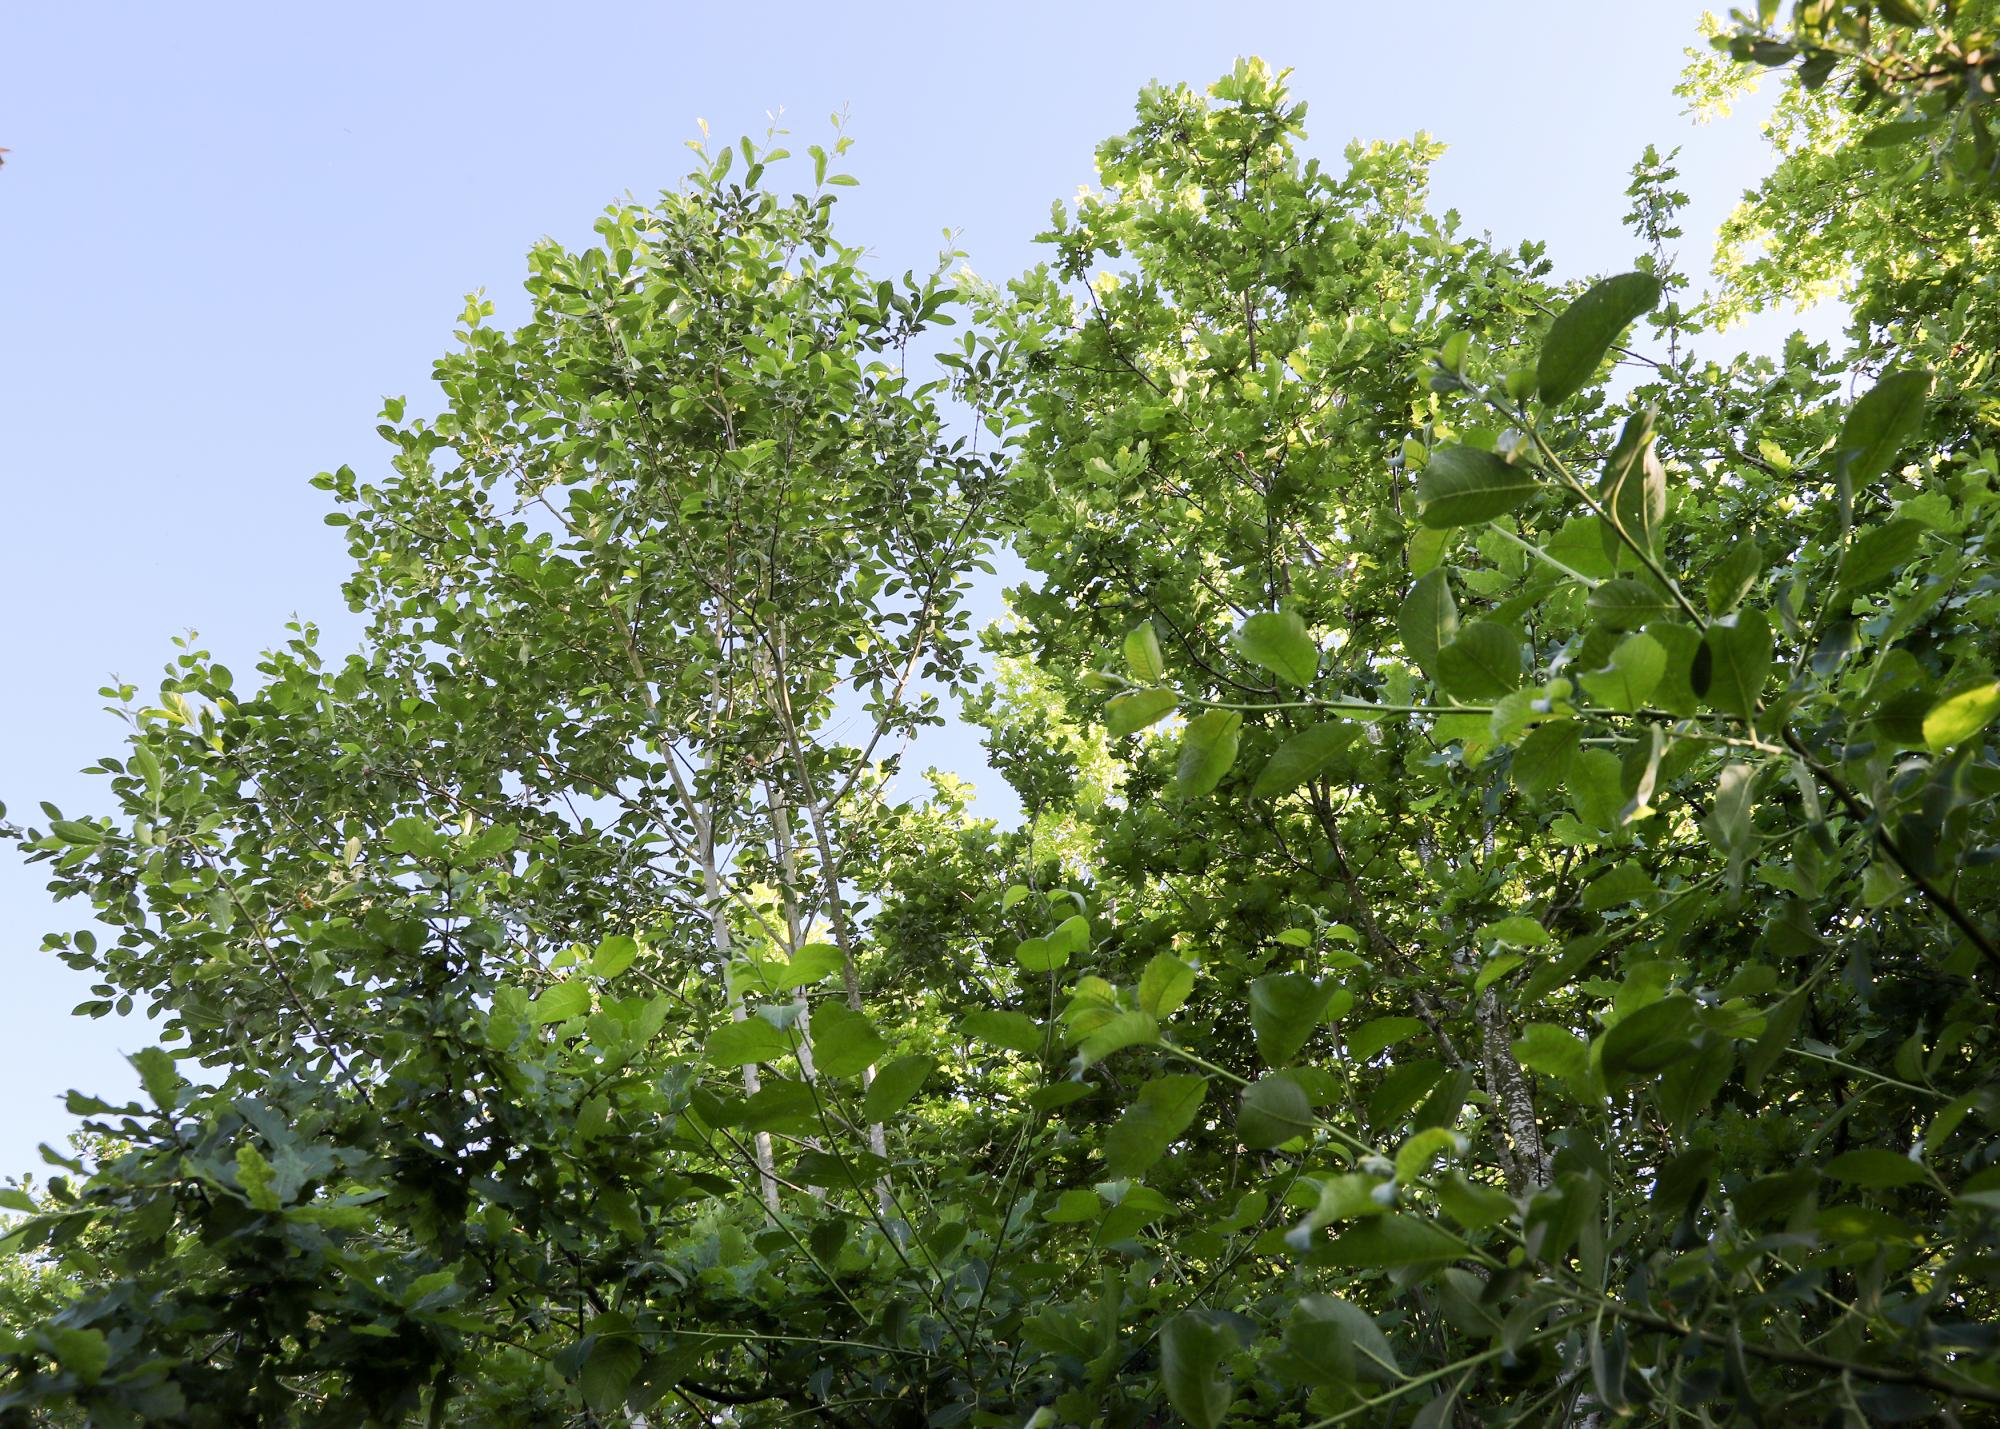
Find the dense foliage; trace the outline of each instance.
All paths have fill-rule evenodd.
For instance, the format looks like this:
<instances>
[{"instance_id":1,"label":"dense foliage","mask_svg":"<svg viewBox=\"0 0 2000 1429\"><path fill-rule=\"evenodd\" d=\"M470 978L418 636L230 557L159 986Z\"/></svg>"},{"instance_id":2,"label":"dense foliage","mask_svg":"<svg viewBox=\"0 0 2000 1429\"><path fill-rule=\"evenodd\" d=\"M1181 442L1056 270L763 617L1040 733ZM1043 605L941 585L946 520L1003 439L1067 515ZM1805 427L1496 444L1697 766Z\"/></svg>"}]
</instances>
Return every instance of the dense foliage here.
<instances>
[{"instance_id":1,"label":"dense foliage","mask_svg":"<svg viewBox=\"0 0 2000 1429\"><path fill-rule=\"evenodd\" d=\"M1149 87L1082 199L1053 213L1046 264L1001 289L939 270L878 283L833 233L833 148L707 147L681 190L605 214L594 247L531 254L531 320L505 333L472 301L433 418L387 404L388 476L328 473L368 637L336 660L302 627L246 681L189 647L156 693L114 690L132 737L100 766L119 811L12 831L96 923L49 943L101 981L86 1015L143 1006L162 1019L134 1105L72 1096L87 1133L50 1179L7 1189L0 1423L1132 1425L1977 1422L2000 1411L2000 537L1992 5L1813 1L1736 18L1687 74L1691 99L1722 105L1758 67L1784 67L1776 169L1725 227L1716 293L1678 271L1674 160L1649 151L1631 183L1634 272L1566 283L1533 245L1502 251L1427 210L1428 142L1351 147L1338 168L1302 154L1304 110L1261 62L1209 88ZM952 776L896 803L897 750L957 710L1022 800L1017 827L977 820ZM1850 342L1727 356L1727 320L1829 288L1851 304ZM1002 540L1030 570L976 659L969 602Z\"/></svg>"}]
</instances>

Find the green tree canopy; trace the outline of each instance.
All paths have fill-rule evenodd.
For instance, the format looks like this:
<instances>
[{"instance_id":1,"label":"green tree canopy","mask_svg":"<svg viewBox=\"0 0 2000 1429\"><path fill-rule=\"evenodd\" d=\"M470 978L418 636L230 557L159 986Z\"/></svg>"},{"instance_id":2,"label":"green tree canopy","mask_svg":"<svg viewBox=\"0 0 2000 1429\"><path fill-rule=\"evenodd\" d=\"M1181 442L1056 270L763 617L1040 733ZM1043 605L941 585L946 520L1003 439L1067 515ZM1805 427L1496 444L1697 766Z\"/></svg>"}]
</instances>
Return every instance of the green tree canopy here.
<instances>
[{"instance_id":1,"label":"green tree canopy","mask_svg":"<svg viewBox=\"0 0 2000 1429\"><path fill-rule=\"evenodd\" d=\"M131 1106L72 1095L90 1140L46 1182L7 1190L0 1423L1105 1426L1975 1422L2000 1410L2000 680L2000 501L1990 287L1992 27L1982 8L1812 3L1736 19L1686 84L1718 100L1754 65L1789 66L1776 170L1722 235L1721 288L1701 294L1667 256L1681 206L1672 156L1649 151L1632 173L1633 271L1573 280L1428 211L1424 138L1313 160L1283 74L1247 60L1211 87L1149 86L1082 198L1053 212L1044 264L1001 288L946 270L877 282L832 229L842 149L719 148L658 204L614 206L590 248L530 255L530 320L502 333L473 299L429 418L388 403L389 477L328 473L368 635L337 661L302 627L246 681L188 647L155 693L121 690L131 738L100 766L117 811L14 830L98 926L50 942L101 980L88 1015L143 1005L162 1020ZM1016 827L978 819L954 776L899 796L898 751L954 701L1023 802ZM1721 325L1822 283L1843 286L1851 341L1732 355ZM1029 571L976 655L971 596L1003 540Z\"/></svg>"}]
</instances>

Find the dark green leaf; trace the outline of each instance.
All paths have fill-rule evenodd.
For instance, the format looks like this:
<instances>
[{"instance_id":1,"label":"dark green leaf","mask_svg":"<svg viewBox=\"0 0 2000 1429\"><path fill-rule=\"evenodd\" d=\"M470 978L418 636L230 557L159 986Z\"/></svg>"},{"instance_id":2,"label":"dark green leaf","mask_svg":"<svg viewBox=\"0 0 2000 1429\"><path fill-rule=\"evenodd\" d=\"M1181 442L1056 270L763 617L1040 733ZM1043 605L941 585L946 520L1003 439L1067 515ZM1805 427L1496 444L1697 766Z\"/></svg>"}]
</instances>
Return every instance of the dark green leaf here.
<instances>
[{"instance_id":1,"label":"dark green leaf","mask_svg":"<svg viewBox=\"0 0 2000 1429\"><path fill-rule=\"evenodd\" d=\"M1235 1395L1225 1362L1235 1346L1235 1337L1226 1326L1199 1312L1185 1312L1168 1321L1161 1332L1161 1380L1172 1409L1193 1429L1218 1429Z\"/></svg>"},{"instance_id":2,"label":"dark green leaf","mask_svg":"<svg viewBox=\"0 0 2000 1429\"><path fill-rule=\"evenodd\" d=\"M1600 281L1571 303L1552 323L1537 363L1537 387L1542 401L1553 404L1567 400L1591 380L1611 346L1633 321L1656 306L1662 293L1658 280L1649 274L1631 272Z\"/></svg>"},{"instance_id":3,"label":"dark green leaf","mask_svg":"<svg viewBox=\"0 0 2000 1429\"><path fill-rule=\"evenodd\" d=\"M1351 721L1330 720L1311 727L1290 737L1274 751L1259 773L1252 790L1253 797L1266 799L1278 797L1317 777L1354 741L1360 727Z\"/></svg>"},{"instance_id":4,"label":"dark green leaf","mask_svg":"<svg viewBox=\"0 0 2000 1429\"><path fill-rule=\"evenodd\" d=\"M1915 437L1922 423L1925 401L1932 380L1930 372L1919 369L1902 369L1885 374L1872 389L1852 406L1834 451L1834 461L1851 487L1859 487L1887 471L1897 454Z\"/></svg>"},{"instance_id":5,"label":"dark green leaf","mask_svg":"<svg viewBox=\"0 0 2000 1429\"><path fill-rule=\"evenodd\" d=\"M1514 510L1532 498L1538 485L1532 470L1513 465L1490 451L1457 445L1434 451L1417 482L1421 524L1434 530L1484 522Z\"/></svg>"},{"instance_id":6,"label":"dark green leaf","mask_svg":"<svg viewBox=\"0 0 2000 1429\"><path fill-rule=\"evenodd\" d=\"M1284 1071L1267 1074L1242 1091L1237 1121L1238 1137L1246 1147L1256 1150L1271 1149L1310 1133L1314 1120L1309 1100L1297 1081Z\"/></svg>"},{"instance_id":7,"label":"dark green leaf","mask_svg":"<svg viewBox=\"0 0 2000 1429\"><path fill-rule=\"evenodd\" d=\"M1521 668L1521 645L1518 636L1506 627L1491 621L1477 620L1464 627L1456 638L1439 652L1437 659L1438 680L1448 694L1459 701L1472 701L1505 695L1519 683Z\"/></svg>"},{"instance_id":8,"label":"dark green leaf","mask_svg":"<svg viewBox=\"0 0 2000 1429\"><path fill-rule=\"evenodd\" d=\"M1136 1099L1104 1135L1105 1170L1111 1177L1136 1177L1144 1174L1190 1126L1198 1112L1207 1090L1207 1079L1196 1075L1168 1074L1145 1083Z\"/></svg>"}]
</instances>

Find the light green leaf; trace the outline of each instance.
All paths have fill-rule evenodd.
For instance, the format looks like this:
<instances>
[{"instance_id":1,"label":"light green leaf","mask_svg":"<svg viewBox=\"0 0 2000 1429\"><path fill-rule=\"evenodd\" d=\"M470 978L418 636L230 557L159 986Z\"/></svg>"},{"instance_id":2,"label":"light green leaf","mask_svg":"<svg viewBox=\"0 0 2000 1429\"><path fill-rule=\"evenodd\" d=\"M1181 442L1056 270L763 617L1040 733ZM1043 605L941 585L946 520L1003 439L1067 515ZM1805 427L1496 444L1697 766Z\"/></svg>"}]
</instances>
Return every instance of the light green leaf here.
<instances>
[{"instance_id":1,"label":"light green leaf","mask_svg":"<svg viewBox=\"0 0 2000 1429\"><path fill-rule=\"evenodd\" d=\"M785 1034L763 1019L751 1017L723 1024L710 1034L705 1050L705 1058L712 1067L725 1068L775 1060L791 1052L791 1045Z\"/></svg>"},{"instance_id":2,"label":"light green leaf","mask_svg":"<svg viewBox=\"0 0 2000 1429\"><path fill-rule=\"evenodd\" d=\"M1195 980L1194 969L1170 953L1161 953L1151 959L1142 973L1137 993L1138 1006L1156 1018L1167 1018L1185 1003L1193 988Z\"/></svg>"},{"instance_id":3,"label":"light green leaf","mask_svg":"<svg viewBox=\"0 0 2000 1429\"><path fill-rule=\"evenodd\" d=\"M1726 615L1742 601L1755 586L1764 569L1764 552L1755 540L1744 537L1731 542L1708 577L1706 587L1710 616L1716 618Z\"/></svg>"},{"instance_id":4,"label":"light green leaf","mask_svg":"<svg viewBox=\"0 0 2000 1429\"><path fill-rule=\"evenodd\" d=\"M1546 1023L1530 1023L1522 1029L1522 1036L1513 1043L1515 1058L1528 1070L1564 1081L1574 1081L1584 1076L1589 1065L1589 1046L1582 1038L1562 1027Z\"/></svg>"},{"instance_id":5,"label":"light green leaf","mask_svg":"<svg viewBox=\"0 0 2000 1429\"><path fill-rule=\"evenodd\" d=\"M1320 653L1303 619L1291 612L1264 612L1249 616L1235 634L1235 644L1244 657L1293 686L1309 687L1317 676Z\"/></svg>"},{"instance_id":6,"label":"light green leaf","mask_svg":"<svg viewBox=\"0 0 2000 1429\"><path fill-rule=\"evenodd\" d=\"M1459 626L1458 613L1444 568L1433 570L1414 582L1398 613L1397 623L1406 653L1426 672L1435 675L1438 652L1456 638Z\"/></svg>"},{"instance_id":7,"label":"light green leaf","mask_svg":"<svg viewBox=\"0 0 2000 1429\"><path fill-rule=\"evenodd\" d=\"M1607 518L1602 524L1601 537L1606 557L1615 564L1626 558L1628 540L1648 555L1655 554L1666 511L1665 472L1657 454L1652 412L1645 411L1628 418L1611 453L1597 496Z\"/></svg>"},{"instance_id":8,"label":"light green leaf","mask_svg":"<svg viewBox=\"0 0 2000 1429\"><path fill-rule=\"evenodd\" d=\"M1672 609L1668 599L1651 586L1633 578L1620 578L1599 583L1590 593L1587 604L1594 616L1609 629L1616 631L1636 630L1650 622L1669 615Z\"/></svg>"},{"instance_id":9,"label":"light green leaf","mask_svg":"<svg viewBox=\"0 0 2000 1429\"><path fill-rule=\"evenodd\" d=\"M583 982L561 981L551 985L536 997L530 1005L532 1021L538 1026L562 1022L589 1012L591 1004L591 991Z\"/></svg>"},{"instance_id":10,"label":"light green leaf","mask_svg":"<svg viewBox=\"0 0 2000 1429\"><path fill-rule=\"evenodd\" d=\"M1552 323L1537 362L1536 377L1540 399L1547 404L1561 403L1578 392L1591 380L1611 346L1631 323L1658 304L1662 292L1660 282L1650 274L1631 272L1600 281L1571 303Z\"/></svg>"},{"instance_id":11,"label":"light green leaf","mask_svg":"<svg viewBox=\"0 0 2000 1429\"><path fill-rule=\"evenodd\" d=\"M1978 735L2000 714L2000 680L1963 690L1938 703L1925 715L1922 728L1926 745L1933 753L1941 753Z\"/></svg>"},{"instance_id":12,"label":"light green leaf","mask_svg":"<svg viewBox=\"0 0 2000 1429\"><path fill-rule=\"evenodd\" d=\"M142 1085L154 1105L162 1111L172 1112L177 1105L179 1090L185 1083L175 1067L173 1057L160 1047L147 1047L127 1058L139 1075Z\"/></svg>"},{"instance_id":13,"label":"light green leaf","mask_svg":"<svg viewBox=\"0 0 2000 1429\"><path fill-rule=\"evenodd\" d=\"M1494 941L1506 946L1520 948L1533 948L1547 945L1551 936L1538 920L1515 913L1482 928L1478 935L1481 941Z\"/></svg>"},{"instance_id":14,"label":"light green leaf","mask_svg":"<svg viewBox=\"0 0 2000 1429\"><path fill-rule=\"evenodd\" d=\"M1136 1009L1126 1009L1115 1013L1092 1028L1077 1044L1086 1066L1101 1061L1115 1052L1134 1045L1149 1045L1159 1040L1158 1021L1149 1013Z\"/></svg>"},{"instance_id":15,"label":"light green leaf","mask_svg":"<svg viewBox=\"0 0 2000 1429\"><path fill-rule=\"evenodd\" d=\"M1151 688L1123 692L1113 697L1105 706L1106 731L1113 737L1121 737L1135 733L1156 723L1174 709L1179 701L1178 695L1170 689Z\"/></svg>"},{"instance_id":16,"label":"light green leaf","mask_svg":"<svg viewBox=\"0 0 2000 1429\"><path fill-rule=\"evenodd\" d=\"M1158 685L1165 679L1165 667L1160 642L1150 619L1128 632L1123 642L1123 653L1133 680L1142 685Z\"/></svg>"},{"instance_id":17,"label":"light green leaf","mask_svg":"<svg viewBox=\"0 0 2000 1429\"><path fill-rule=\"evenodd\" d=\"M987 1009L976 1009L962 1015L959 1021L961 1031L972 1039L1011 1050L1031 1054L1040 1051L1044 1044L1044 1032L1034 1020L1019 1012Z\"/></svg>"},{"instance_id":18,"label":"light green leaf","mask_svg":"<svg viewBox=\"0 0 2000 1429\"><path fill-rule=\"evenodd\" d=\"M1451 446L1434 451L1416 483L1422 525L1439 529L1485 522L1518 508L1534 497L1538 484L1532 470L1510 464L1495 453L1471 447Z\"/></svg>"},{"instance_id":19,"label":"light green leaf","mask_svg":"<svg viewBox=\"0 0 2000 1429\"><path fill-rule=\"evenodd\" d=\"M629 968L637 958L638 946L635 939L626 935L613 935L602 940L593 954L591 971L598 977L608 979L614 978Z\"/></svg>"},{"instance_id":20,"label":"light green leaf","mask_svg":"<svg viewBox=\"0 0 2000 1429\"><path fill-rule=\"evenodd\" d=\"M841 1003L829 1001L815 1005L812 1018L812 1043L815 1065L821 1073L837 1077L859 1076L865 1068L879 1060L887 1044L866 1017Z\"/></svg>"},{"instance_id":21,"label":"light green leaf","mask_svg":"<svg viewBox=\"0 0 2000 1429\"><path fill-rule=\"evenodd\" d=\"M1371 1020L1356 1027L1346 1035L1346 1048L1348 1056L1355 1061L1366 1061L1391 1046L1399 1043L1425 1030L1425 1024L1418 1018L1411 1016L1391 1016Z\"/></svg>"},{"instance_id":22,"label":"light green leaf","mask_svg":"<svg viewBox=\"0 0 2000 1429\"><path fill-rule=\"evenodd\" d=\"M1585 673L1578 678L1595 703L1613 710L1634 711L1643 708L1666 670L1666 652L1658 641L1643 633L1634 633L1623 639L1613 651L1608 665L1604 670Z\"/></svg>"},{"instance_id":23,"label":"light green leaf","mask_svg":"<svg viewBox=\"0 0 2000 1429\"><path fill-rule=\"evenodd\" d=\"M1748 720L1753 719L1773 662L1773 641L1767 617L1755 607L1745 607L1733 615L1710 625L1691 667L1690 682L1694 692L1712 708Z\"/></svg>"},{"instance_id":24,"label":"light green leaf","mask_svg":"<svg viewBox=\"0 0 2000 1429\"><path fill-rule=\"evenodd\" d=\"M1240 711L1208 710L1189 721L1182 740L1175 777L1175 788L1184 797L1200 797L1211 792L1235 762L1242 719Z\"/></svg>"},{"instance_id":25,"label":"light green leaf","mask_svg":"<svg viewBox=\"0 0 2000 1429\"><path fill-rule=\"evenodd\" d=\"M1427 1175L1433 1162L1442 1155L1462 1152L1464 1148L1460 1134L1446 1127L1434 1126L1419 1131L1405 1141L1396 1153L1395 1164L1397 1181L1406 1185L1416 1183Z\"/></svg>"},{"instance_id":26,"label":"light green leaf","mask_svg":"<svg viewBox=\"0 0 2000 1429\"><path fill-rule=\"evenodd\" d=\"M862 1100L862 1115L871 1123L882 1123L907 1104L935 1069L936 1059L923 1055L910 1055L893 1059L880 1067Z\"/></svg>"}]
</instances>

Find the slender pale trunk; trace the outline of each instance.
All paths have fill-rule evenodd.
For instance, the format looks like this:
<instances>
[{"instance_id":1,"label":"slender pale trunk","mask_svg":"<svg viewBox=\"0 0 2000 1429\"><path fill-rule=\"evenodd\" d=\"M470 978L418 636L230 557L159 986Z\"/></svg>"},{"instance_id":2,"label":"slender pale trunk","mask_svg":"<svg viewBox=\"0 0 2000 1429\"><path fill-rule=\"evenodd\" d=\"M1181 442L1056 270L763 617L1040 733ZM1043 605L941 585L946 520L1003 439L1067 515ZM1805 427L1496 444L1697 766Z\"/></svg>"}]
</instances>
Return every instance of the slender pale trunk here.
<instances>
[{"instance_id":1,"label":"slender pale trunk","mask_svg":"<svg viewBox=\"0 0 2000 1429\"><path fill-rule=\"evenodd\" d=\"M855 941L842 898L838 864L827 825L827 812L814 790L811 771L793 715L783 666L775 661L769 673L773 705L780 718L784 739L803 794L802 806L819 856L819 875L836 948L841 953L843 986L847 1006L857 1014L864 1009L858 978ZM867 1134L870 1151L885 1162L888 1158L885 1128L878 1122L869 1124ZM877 1198L886 1219L894 1205L886 1173L877 1186ZM872 1065L862 1070L861 1083L864 1091L872 1085L876 1070Z\"/></svg>"},{"instance_id":2,"label":"slender pale trunk","mask_svg":"<svg viewBox=\"0 0 2000 1429\"><path fill-rule=\"evenodd\" d=\"M743 1022L748 1016L739 992L728 975L733 959L733 939L729 926L718 861L713 801L708 809L698 817L697 847L714 950L722 969L727 1004L732 1022ZM760 1131L753 1136L753 1151L766 1205L774 1215L779 1211L780 1200L770 1133ZM755 1095L762 1082L755 1063L746 1063L741 1070L746 1095Z\"/></svg>"},{"instance_id":3,"label":"slender pale trunk","mask_svg":"<svg viewBox=\"0 0 2000 1429\"><path fill-rule=\"evenodd\" d=\"M787 956L795 956L805 940L797 889L798 877L796 850L791 828L790 807L777 780L767 780L765 784L767 805L779 871L779 892L788 941ZM816 1080L810 1036L810 1009L806 992L802 988L796 1001L799 1035L798 1058L804 1079L809 1083Z\"/></svg>"}]
</instances>

